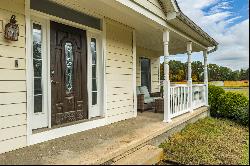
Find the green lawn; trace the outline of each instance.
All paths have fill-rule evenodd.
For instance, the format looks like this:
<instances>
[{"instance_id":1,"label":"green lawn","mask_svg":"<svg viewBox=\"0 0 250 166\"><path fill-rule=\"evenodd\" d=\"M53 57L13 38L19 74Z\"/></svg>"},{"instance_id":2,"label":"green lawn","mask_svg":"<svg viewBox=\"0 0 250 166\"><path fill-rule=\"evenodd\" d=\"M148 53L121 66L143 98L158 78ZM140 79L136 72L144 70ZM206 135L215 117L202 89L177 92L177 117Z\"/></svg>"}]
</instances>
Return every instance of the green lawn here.
<instances>
[{"instance_id":1,"label":"green lawn","mask_svg":"<svg viewBox=\"0 0 250 166\"><path fill-rule=\"evenodd\" d=\"M226 92L234 92L242 94L248 97L249 97L249 87L242 87L238 88L230 87L232 88L228 87L223 87Z\"/></svg>"},{"instance_id":2,"label":"green lawn","mask_svg":"<svg viewBox=\"0 0 250 166\"><path fill-rule=\"evenodd\" d=\"M182 164L187 164L216 165L220 164L229 165L233 164L237 165L242 164L249 164L248 152L249 144L248 140L249 138L249 130L247 127L241 126L233 122L228 120L211 118L206 118L188 126L180 132L174 135L168 140L159 147L164 148L165 156L164 160L158 165L168 164L172 162Z\"/></svg>"}]
</instances>

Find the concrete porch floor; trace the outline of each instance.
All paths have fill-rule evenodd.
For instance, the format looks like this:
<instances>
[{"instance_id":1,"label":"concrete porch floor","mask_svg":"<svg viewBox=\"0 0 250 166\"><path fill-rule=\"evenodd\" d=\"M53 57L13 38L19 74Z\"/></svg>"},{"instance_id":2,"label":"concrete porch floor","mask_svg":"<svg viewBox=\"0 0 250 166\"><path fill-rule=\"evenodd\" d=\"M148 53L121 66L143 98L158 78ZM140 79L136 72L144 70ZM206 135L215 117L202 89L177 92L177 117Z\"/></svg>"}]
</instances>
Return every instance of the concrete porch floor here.
<instances>
[{"instance_id":1,"label":"concrete porch floor","mask_svg":"<svg viewBox=\"0 0 250 166\"><path fill-rule=\"evenodd\" d=\"M169 123L163 123L163 114L150 112L138 113L138 117L90 130L42 143L20 149L0 155L0 165L9 164L28 164L26 165L35 164L101 164L114 158L153 139L154 138L163 134L178 126L182 125L193 119L195 120L202 115L207 115L207 107L203 107L196 110L192 113L188 113L175 118Z\"/></svg>"}]
</instances>

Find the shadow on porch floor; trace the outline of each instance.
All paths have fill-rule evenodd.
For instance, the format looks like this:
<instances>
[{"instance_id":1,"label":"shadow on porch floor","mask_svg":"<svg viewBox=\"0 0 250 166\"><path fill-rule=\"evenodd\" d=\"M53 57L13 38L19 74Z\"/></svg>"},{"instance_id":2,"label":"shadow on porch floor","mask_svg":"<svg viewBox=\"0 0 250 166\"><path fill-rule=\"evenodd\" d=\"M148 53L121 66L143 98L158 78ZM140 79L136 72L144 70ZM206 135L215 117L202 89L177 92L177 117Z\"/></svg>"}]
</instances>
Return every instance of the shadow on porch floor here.
<instances>
[{"instance_id":1,"label":"shadow on porch floor","mask_svg":"<svg viewBox=\"0 0 250 166\"><path fill-rule=\"evenodd\" d=\"M163 114L150 112L138 113L138 117L105 126L64 137L31 146L0 155L0 164L71 164L101 164L143 143L150 140L155 137L188 120L197 116L202 113L206 112L207 108L203 109L194 110L194 113L188 113L176 118L170 123L163 123Z\"/></svg>"}]
</instances>

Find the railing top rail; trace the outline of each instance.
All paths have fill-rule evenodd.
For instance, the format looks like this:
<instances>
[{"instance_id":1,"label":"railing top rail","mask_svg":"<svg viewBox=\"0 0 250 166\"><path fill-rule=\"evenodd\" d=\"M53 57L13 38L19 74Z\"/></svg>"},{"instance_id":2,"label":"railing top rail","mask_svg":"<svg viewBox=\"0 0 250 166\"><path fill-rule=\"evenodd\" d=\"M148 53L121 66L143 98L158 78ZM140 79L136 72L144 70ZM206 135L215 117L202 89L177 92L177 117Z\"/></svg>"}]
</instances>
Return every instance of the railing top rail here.
<instances>
[{"instance_id":1,"label":"railing top rail","mask_svg":"<svg viewBox=\"0 0 250 166\"><path fill-rule=\"evenodd\" d=\"M169 86L174 88L177 87L188 87L188 85L186 84L173 84L175 85L173 85Z\"/></svg>"},{"instance_id":2,"label":"railing top rail","mask_svg":"<svg viewBox=\"0 0 250 166\"><path fill-rule=\"evenodd\" d=\"M202 86L206 86L206 84L194 84L191 86L197 86L195 87Z\"/></svg>"}]
</instances>

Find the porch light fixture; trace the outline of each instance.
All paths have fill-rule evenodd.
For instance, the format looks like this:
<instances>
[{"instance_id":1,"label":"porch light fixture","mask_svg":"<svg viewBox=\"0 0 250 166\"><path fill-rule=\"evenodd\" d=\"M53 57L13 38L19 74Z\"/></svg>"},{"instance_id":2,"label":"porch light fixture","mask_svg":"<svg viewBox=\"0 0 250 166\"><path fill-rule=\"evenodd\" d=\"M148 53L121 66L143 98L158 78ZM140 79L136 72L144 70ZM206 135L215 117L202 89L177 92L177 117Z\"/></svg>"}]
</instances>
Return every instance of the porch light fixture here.
<instances>
[{"instance_id":1,"label":"porch light fixture","mask_svg":"<svg viewBox=\"0 0 250 166\"><path fill-rule=\"evenodd\" d=\"M16 25L17 20L16 22L16 16L14 15L12 15L9 23L7 25L6 23L5 30L5 39L13 41L18 41L19 31L19 27L17 23Z\"/></svg>"}]
</instances>

